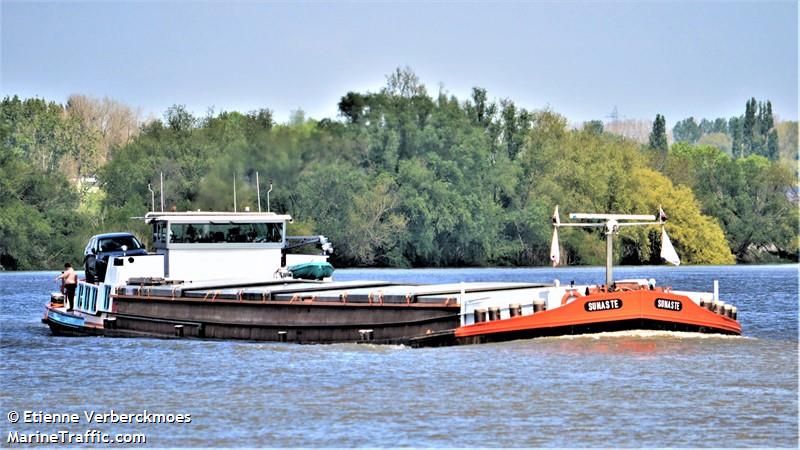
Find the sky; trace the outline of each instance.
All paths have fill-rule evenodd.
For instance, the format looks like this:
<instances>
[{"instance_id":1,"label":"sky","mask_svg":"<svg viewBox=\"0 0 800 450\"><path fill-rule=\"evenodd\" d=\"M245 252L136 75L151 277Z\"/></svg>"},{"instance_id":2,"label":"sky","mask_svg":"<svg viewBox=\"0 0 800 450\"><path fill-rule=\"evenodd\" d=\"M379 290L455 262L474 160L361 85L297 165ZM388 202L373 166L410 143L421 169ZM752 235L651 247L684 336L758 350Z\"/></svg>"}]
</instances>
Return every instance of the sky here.
<instances>
[{"instance_id":1,"label":"sky","mask_svg":"<svg viewBox=\"0 0 800 450\"><path fill-rule=\"evenodd\" d=\"M433 96L442 90L465 101L474 86L484 87L492 99L508 98L524 109L551 108L575 123L595 119L606 120L615 106L622 118L650 119L662 113L670 124L688 116L711 118L741 115L747 99L771 100L775 114L785 120L798 120L798 4L795 0L755 2L626 1L528 2L163 2L23 2L0 0L1 42L0 94L43 98L63 103L73 93L116 99L142 110L143 116L161 117L169 106L180 103L200 117L209 111L271 109L279 121L286 121L292 111L301 108L309 118L337 118L337 101L349 91L375 92L385 85L386 76L397 67L411 67Z\"/></svg>"}]
</instances>

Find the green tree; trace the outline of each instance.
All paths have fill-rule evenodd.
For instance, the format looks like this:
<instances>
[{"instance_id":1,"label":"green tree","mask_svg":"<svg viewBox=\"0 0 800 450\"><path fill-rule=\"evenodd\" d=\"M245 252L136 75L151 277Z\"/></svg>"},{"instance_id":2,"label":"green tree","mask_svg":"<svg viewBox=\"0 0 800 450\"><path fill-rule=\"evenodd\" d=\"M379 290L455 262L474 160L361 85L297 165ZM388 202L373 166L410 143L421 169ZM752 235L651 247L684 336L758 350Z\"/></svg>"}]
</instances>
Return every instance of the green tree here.
<instances>
[{"instance_id":1,"label":"green tree","mask_svg":"<svg viewBox=\"0 0 800 450\"><path fill-rule=\"evenodd\" d=\"M667 142L665 120L662 115L658 114L655 119L653 125L649 140L650 147L660 152L665 153L668 151Z\"/></svg>"},{"instance_id":2,"label":"green tree","mask_svg":"<svg viewBox=\"0 0 800 450\"><path fill-rule=\"evenodd\" d=\"M393 72L386 77L386 86L384 91L387 95L409 99L422 96L427 96L426 88L411 68L408 66L402 69L399 67Z\"/></svg>"},{"instance_id":3,"label":"green tree","mask_svg":"<svg viewBox=\"0 0 800 450\"><path fill-rule=\"evenodd\" d=\"M653 123L652 130L649 136L649 147L654 153L653 159L655 167L659 168L663 167L664 162L666 159L668 151L668 145L666 131L666 124L664 116L657 114L657 115Z\"/></svg>"},{"instance_id":4,"label":"green tree","mask_svg":"<svg viewBox=\"0 0 800 450\"><path fill-rule=\"evenodd\" d=\"M728 127L731 137L732 142L731 147L731 153L733 157L740 158L744 156L744 152L745 150L743 140L743 119L739 117L732 117L729 121L729 125Z\"/></svg>"},{"instance_id":5,"label":"green tree","mask_svg":"<svg viewBox=\"0 0 800 450\"><path fill-rule=\"evenodd\" d=\"M778 134L778 145L779 159L783 162L796 166L798 158L798 135L800 134L798 131L798 121L783 121L777 123L775 127Z\"/></svg>"},{"instance_id":6,"label":"green tree","mask_svg":"<svg viewBox=\"0 0 800 450\"><path fill-rule=\"evenodd\" d=\"M333 261L338 266L434 266L535 265L549 263L550 215L556 203L565 211L653 212L661 204L670 215L669 232L685 263L729 263L733 252L740 261L758 261L770 257L797 258L797 186L794 169L761 157L731 158L718 148L742 156L742 118L691 121L701 133L700 141L715 147L677 142L668 149L664 116L658 115L651 130L651 146L605 131L597 120L571 130L566 118L550 110L525 111L509 99L494 101L485 89L475 87L469 98L461 100L441 89L433 99L409 67L389 74L385 88L376 93L347 92L338 105L343 120L295 118L286 124L275 124L270 110L214 112L199 120L181 106L172 106L161 120L152 121L101 155L109 140L91 119L94 104L71 96L69 108L39 99L5 98L0 111L0 262L6 268L39 268L78 258L87 237L101 229L131 229L146 241L150 234L142 222L129 220L152 208L148 182L159 197L159 173L163 171L165 208L229 210L233 208L232 181L237 178L237 209L258 207L256 175L260 175L262 208L266 209L265 187L271 181L270 210L294 215L293 232L326 234L337 246ZM771 102L758 106L751 98L755 123L750 130L763 150L796 157L796 123L770 125ZM565 229L562 238L566 263L601 264L606 254L601 234L593 231ZM658 263L658 230L626 230L616 242L621 263ZM70 178L93 171L96 164L102 188L81 198Z\"/></svg>"},{"instance_id":7,"label":"green tree","mask_svg":"<svg viewBox=\"0 0 800 450\"><path fill-rule=\"evenodd\" d=\"M691 143L696 143L701 137L704 132L692 116L677 123L673 128L673 136L676 141L681 141ZM710 123L704 120L703 123L707 124Z\"/></svg>"},{"instance_id":8,"label":"green tree","mask_svg":"<svg viewBox=\"0 0 800 450\"><path fill-rule=\"evenodd\" d=\"M713 126L710 133L721 133L728 134L728 121L723 118L717 118L714 122Z\"/></svg>"},{"instance_id":9,"label":"green tree","mask_svg":"<svg viewBox=\"0 0 800 450\"><path fill-rule=\"evenodd\" d=\"M603 134L603 122L599 120L592 120L590 121L584 122L583 127L584 130L595 134Z\"/></svg>"},{"instance_id":10,"label":"green tree","mask_svg":"<svg viewBox=\"0 0 800 450\"><path fill-rule=\"evenodd\" d=\"M87 218L78 210L79 200L78 190L73 183L70 174L63 170L63 161L75 147L78 137L67 132L82 124L74 124L61 105L39 99L21 100L17 97L6 97L0 104L0 266L5 269L26 270L57 267L67 261L79 264Z\"/></svg>"},{"instance_id":11,"label":"green tree","mask_svg":"<svg viewBox=\"0 0 800 450\"><path fill-rule=\"evenodd\" d=\"M177 132L185 133L191 131L195 126L198 120L186 109L185 105L173 105L166 110L164 117L169 128Z\"/></svg>"},{"instance_id":12,"label":"green tree","mask_svg":"<svg viewBox=\"0 0 800 450\"><path fill-rule=\"evenodd\" d=\"M766 157L773 161L777 160L779 157L779 140L777 130L773 128L769 133L767 137L767 146Z\"/></svg>"},{"instance_id":13,"label":"green tree","mask_svg":"<svg viewBox=\"0 0 800 450\"><path fill-rule=\"evenodd\" d=\"M761 105L761 109L763 109L760 122L760 127L761 133L765 135L774 128L774 121L771 102L768 99L765 104Z\"/></svg>"},{"instance_id":14,"label":"green tree","mask_svg":"<svg viewBox=\"0 0 800 450\"><path fill-rule=\"evenodd\" d=\"M731 138L727 134L718 132L714 132L712 133L703 135L698 142L699 145L709 145L715 147L724 152L730 155L733 155Z\"/></svg>"},{"instance_id":15,"label":"green tree","mask_svg":"<svg viewBox=\"0 0 800 450\"><path fill-rule=\"evenodd\" d=\"M742 124L742 152L741 156L745 157L755 153L757 145L757 129L757 120L756 116L757 112L757 104L755 98L751 98L746 104L746 109L743 123Z\"/></svg>"},{"instance_id":16,"label":"green tree","mask_svg":"<svg viewBox=\"0 0 800 450\"><path fill-rule=\"evenodd\" d=\"M775 247L782 256L796 259L797 247L796 225L799 219L797 205L786 195L797 188L797 183L789 169L779 164L770 163L766 158L755 155L745 158L734 159L712 147L677 144L672 148L667 171L668 176L692 188L700 200L704 213L719 219L731 249L739 261L756 261L764 257L766 250Z\"/></svg>"},{"instance_id":17,"label":"green tree","mask_svg":"<svg viewBox=\"0 0 800 450\"><path fill-rule=\"evenodd\" d=\"M252 111L247 114L248 119L251 121L253 126L258 129L269 130L274 126L274 122L273 113L270 109L264 108L260 108L260 109Z\"/></svg>"},{"instance_id":18,"label":"green tree","mask_svg":"<svg viewBox=\"0 0 800 450\"><path fill-rule=\"evenodd\" d=\"M480 126L486 128L488 127L497 109L497 105L487 99L487 90L482 88L474 87L472 91L471 101L468 101L465 106L468 115L476 126Z\"/></svg>"},{"instance_id":19,"label":"green tree","mask_svg":"<svg viewBox=\"0 0 800 450\"><path fill-rule=\"evenodd\" d=\"M364 113L364 109L367 105L367 100L365 96L351 91L341 98L338 107L340 114L344 116L350 124L357 124Z\"/></svg>"}]
</instances>

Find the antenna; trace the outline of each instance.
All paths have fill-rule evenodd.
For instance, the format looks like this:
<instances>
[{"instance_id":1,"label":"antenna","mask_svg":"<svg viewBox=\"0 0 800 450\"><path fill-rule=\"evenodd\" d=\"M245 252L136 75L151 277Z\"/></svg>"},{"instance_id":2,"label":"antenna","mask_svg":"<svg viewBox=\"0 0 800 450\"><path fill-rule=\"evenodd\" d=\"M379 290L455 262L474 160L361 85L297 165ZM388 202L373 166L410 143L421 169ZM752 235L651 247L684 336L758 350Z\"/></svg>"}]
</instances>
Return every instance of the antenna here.
<instances>
[{"instance_id":1,"label":"antenna","mask_svg":"<svg viewBox=\"0 0 800 450\"><path fill-rule=\"evenodd\" d=\"M149 182L147 186L148 188L148 189L151 194L151 211L155 211L154 195L154 191L152 190L151 185Z\"/></svg>"},{"instance_id":2,"label":"antenna","mask_svg":"<svg viewBox=\"0 0 800 450\"><path fill-rule=\"evenodd\" d=\"M267 191L267 200L268 204L267 207L267 212L271 212L270 207L270 194L273 189L273 185L272 181L270 181L268 193Z\"/></svg>"},{"instance_id":3,"label":"antenna","mask_svg":"<svg viewBox=\"0 0 800 450\"><path fill-rule=\"evenodd\" d=\"M163 172L164 171L160 172L160 208L161 212L164 212L164 199L163 178Z\"/></svg>"},{"instance_id":4,"label":"antenna","mask_svg":"<svg viewBox=\"0 0 800 450\"><path fill-rule=\"evenodd\" d=\"M257 170L256 172L256 179L257 195L258 211L260 214L261 210L260 189L259 180L259 174Z\"/></svg>"},{"instance_id":5,"label":"antenna","mask_svg":"<svg viewBox=\"0 0 800 450\"><path fill-rule=\"evenodd\" d=\"M236 173L234 170L233 175L233 200L234 212L237 212L237 208L236 189Z\"/></svg>"}]
</instances>

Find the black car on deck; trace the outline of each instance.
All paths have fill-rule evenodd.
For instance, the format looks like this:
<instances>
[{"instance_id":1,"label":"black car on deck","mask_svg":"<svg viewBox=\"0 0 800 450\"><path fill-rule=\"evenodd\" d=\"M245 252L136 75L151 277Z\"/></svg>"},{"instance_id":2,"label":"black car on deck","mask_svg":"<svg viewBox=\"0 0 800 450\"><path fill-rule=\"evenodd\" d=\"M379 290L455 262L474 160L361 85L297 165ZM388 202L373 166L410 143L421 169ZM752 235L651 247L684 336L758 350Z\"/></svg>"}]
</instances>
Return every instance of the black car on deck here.
<instances>
[{"instance_id":1,"label":"black car on deck","mask_svg":"<svg viewBox=\"0 0 800 450\"><path fill-rule=\"evenodd\" d=\"M92 237L86 247L84 253L84 265L86 281L92 283L103 281L109 261L115 257L124 256L147 255L147 250L133 234L124 232L111 233L99 234Z\"/></svg>"}]
</instances>

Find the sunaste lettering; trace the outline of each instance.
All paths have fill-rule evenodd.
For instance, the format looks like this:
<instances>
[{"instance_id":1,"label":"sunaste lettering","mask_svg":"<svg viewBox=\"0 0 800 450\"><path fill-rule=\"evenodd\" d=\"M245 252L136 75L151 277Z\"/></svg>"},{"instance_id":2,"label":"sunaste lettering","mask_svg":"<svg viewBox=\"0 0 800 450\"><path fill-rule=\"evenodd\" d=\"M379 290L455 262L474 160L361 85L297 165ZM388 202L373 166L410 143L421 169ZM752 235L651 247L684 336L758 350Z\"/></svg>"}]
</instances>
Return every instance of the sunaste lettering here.
<instances>
[{"instance_id":1,"label":"sunaste lettering","mask_svg":"<svg viewBox=\"0 0 800 450\"><path fill-rule=\"evenodd\" d=\"M677 300L671 300L658 298L655 302L655 308L662 309L674 311L682 311L682 302Z\"/></svg>"},{"instance_id":2,"label":"sunaste lettering","mask_svg":"<svg viewBox=\"0 0 800 450\"><path fill-rule=\"evenodd\" d=\"M609 299L603 300L589 301L584 304L584 307L587 312L593 312L616 309L620 309L622 306L622 300L618 299Z\"/></svg>"}]
</instances>

